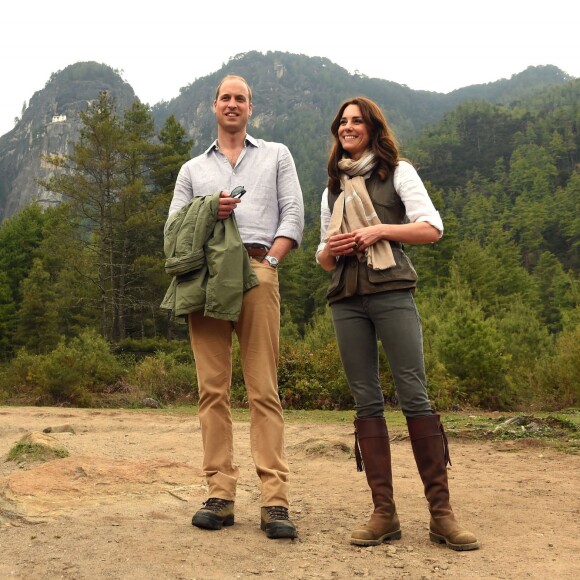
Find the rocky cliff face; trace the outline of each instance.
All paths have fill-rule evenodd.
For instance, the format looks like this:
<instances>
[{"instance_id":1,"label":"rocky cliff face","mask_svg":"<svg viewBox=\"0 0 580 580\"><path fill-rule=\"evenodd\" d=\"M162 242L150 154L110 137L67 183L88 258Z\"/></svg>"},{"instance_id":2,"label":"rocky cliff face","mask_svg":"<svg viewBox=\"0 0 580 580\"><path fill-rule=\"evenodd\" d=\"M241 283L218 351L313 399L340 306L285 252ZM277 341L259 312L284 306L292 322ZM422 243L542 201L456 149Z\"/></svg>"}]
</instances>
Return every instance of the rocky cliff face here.
<instances>
[{"instance_id":1,"label":"rocky cliff face","mask_svg":"<svg viewBox=\"0 0 580 580\"><path fill-rule=\"evenodd\" d=\"M88 104L99 96L100 91L109 91L116 99L120 111L129 107L136 97L132 88L109 66L96 63L76 63L51 76L44 89L36 92L31 99L27 108L13 130L0 138L0 222L16 213L35 199L46 205L59 201L38 184L36 180L48 178L54 170L42 160L48 154L68 154L77 138L81 124L79 113L86 110Z\"/></svg>"}]
</instances>

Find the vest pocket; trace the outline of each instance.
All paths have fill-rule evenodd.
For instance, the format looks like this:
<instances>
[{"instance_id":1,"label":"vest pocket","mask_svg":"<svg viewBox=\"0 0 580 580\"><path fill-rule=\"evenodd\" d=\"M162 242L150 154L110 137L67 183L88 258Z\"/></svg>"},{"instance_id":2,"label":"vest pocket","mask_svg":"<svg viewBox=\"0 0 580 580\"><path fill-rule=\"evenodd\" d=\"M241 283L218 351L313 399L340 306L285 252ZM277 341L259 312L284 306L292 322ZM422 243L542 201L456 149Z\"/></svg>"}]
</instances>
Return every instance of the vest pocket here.
<instances>
[{"instance_id":1,"label":"vest pocket","mask_svg":"<svg viewBox=\"0 0 580 580\"><path fill-rule=\"evenodd\" d=\"M392 246L392 250L396 265L391 268L383 270L375 270L368 268L367 271L370 284L380 284L385 282L398 281L416 282L418 278L417 274L410 260L402 249Z\"/></svg>"},{"instance_id":2,"label":"vest pocket","mask_svg":"<svg viewBox=\"0 0 580 580\"><path fill-rule=\"evenodd\" d=\"M338 261L336 269L332 271L331 281L326 294L327 298L330 298L340 293L344 287L345 283L344 276L342 275L344 268L346 259L342 258Z\"/></svg>"}]
</instances>

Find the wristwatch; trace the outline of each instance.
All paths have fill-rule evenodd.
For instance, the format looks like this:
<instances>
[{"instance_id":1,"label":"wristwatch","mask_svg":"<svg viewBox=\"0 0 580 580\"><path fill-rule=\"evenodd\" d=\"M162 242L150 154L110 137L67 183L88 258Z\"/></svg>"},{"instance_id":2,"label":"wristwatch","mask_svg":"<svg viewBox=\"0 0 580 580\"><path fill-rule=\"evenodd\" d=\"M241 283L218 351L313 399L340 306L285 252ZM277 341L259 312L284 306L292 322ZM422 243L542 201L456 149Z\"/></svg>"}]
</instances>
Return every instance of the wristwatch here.
<instances>
[{"instance_id":1,"label":"wristwatch","mask_svg":"<svg viewBox=\"0 0 580 580\"><path fill-rule=\"evenodd\" d=\"M268 255L266 255L263 259L267 261L270 266L275 269L277 268L279 264L279 260L276 258L272 256Z\"/></svg>"}]
</instances>

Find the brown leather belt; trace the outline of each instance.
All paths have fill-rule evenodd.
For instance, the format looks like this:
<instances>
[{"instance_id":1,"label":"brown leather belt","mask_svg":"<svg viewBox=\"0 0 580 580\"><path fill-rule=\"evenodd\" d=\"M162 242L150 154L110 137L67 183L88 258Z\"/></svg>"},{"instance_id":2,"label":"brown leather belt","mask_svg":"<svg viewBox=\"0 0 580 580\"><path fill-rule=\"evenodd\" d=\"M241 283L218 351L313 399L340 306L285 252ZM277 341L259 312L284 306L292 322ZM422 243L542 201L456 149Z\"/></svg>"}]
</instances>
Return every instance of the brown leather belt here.
<instances>
[{"instance_id":1,"label":"brown leather belt","mask_svg":"<svg viewBox=\"0 0 580 580\"><path fill-rule=\"evenodd\" d=\"M245 244L246 251L250 257L262 259L267 255L268 247L256 244Z\"/></svg>"}]
</instances>

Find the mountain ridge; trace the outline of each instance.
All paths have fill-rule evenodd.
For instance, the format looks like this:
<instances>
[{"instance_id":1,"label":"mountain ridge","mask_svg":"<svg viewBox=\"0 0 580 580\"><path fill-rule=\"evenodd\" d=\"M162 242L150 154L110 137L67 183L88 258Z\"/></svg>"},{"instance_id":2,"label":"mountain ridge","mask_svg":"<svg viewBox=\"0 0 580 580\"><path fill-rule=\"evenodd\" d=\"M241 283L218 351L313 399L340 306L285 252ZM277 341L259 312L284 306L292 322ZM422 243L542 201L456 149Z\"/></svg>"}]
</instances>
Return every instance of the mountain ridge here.
<instances>
[{"instance_id":1,"label":"mountain ridge","mask_svg":"<svg viewBox=\"0 0 580 580\"><path fill-rule=\"evenodd\" d=\"M363 94L375 100L386 112L389 120L403 144L419 135L425 126L436 122L448 111L463 102L477 98L499 103L524 97L544 88L568 82L572 77L552 65L528 68L505 79L455 90L447 94L413 89L395 82L352 73L323 57L308 57L291 53L251 51L234 56L218 70L183 87L175 98L152 105L151 109L157 128L172 114L194 141L193 156L203 150L215 137L215 122L211 109L216 85L225 74L241 74L250 80L254 93L254 112L249 131L258 137L297 144L293 151L305 187L319 187L325 178L323 158L328 145L328 126L341 101L356 94ZM103 90L110 92L117 100L119 115L139 97L118 72L106 64L80 61L52 74L44 88L34 93L16 126L0 138L0 221L12 216L35 199L46 205L55 202L37 183L37 179L46 179L54 170L42 162L47 154L67 155L78 136L81 125L78 113Z\"/></svg>"}]
</instances>

